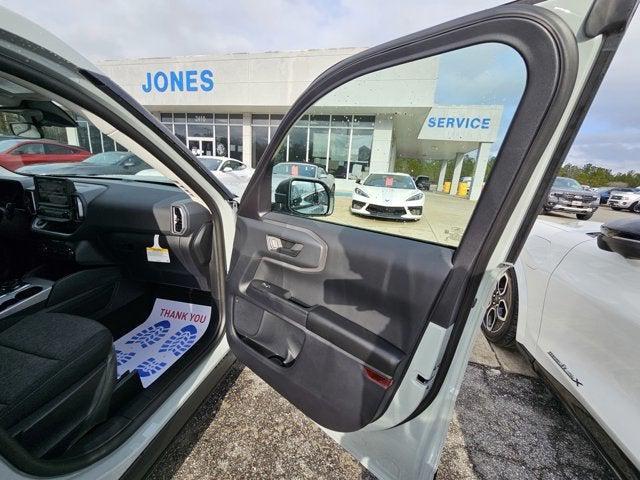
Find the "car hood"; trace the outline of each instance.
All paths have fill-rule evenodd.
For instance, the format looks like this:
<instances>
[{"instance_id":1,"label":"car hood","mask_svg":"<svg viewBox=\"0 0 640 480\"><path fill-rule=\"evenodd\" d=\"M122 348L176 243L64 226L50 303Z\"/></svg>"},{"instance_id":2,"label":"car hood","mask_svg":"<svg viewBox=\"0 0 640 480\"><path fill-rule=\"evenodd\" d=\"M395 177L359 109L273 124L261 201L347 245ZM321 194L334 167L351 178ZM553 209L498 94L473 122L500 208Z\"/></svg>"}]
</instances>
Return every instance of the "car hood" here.
<instances>
[{"instance_id":1,"label":"car hood","mask_svg":"<svg viewBox=\"0 0 640 480\"><path fill-rule=\"evenodd\" d=\"M358 188L366 193L372 201L379 202L383 204L392 204L403 203L410 197L418 193L423 193L417 189L405 189L381 187L375 187L360 185L356 188Z\"/></svg>"},{"instance_id":2,"label":"car hood","mask_svg":"<svg viewBox=\"0 0 640 480\"><path fill-rule=\"evenodd\" d=\"M59 175L70 174L98 174L107 170L113 169L113 166L82 164L78 162L71 162L67 163L43 164L23 167L16 170L20 173L37 174L55 174Z\"/></svg>"},{"instance_id":3,"label":"car hood","mask_svg":"<svg viewBox=\"0 0 640 480\"><path fill-rule=\"evenodd\" d=\"M565 189L559 188L551 188L551 194L565 194L584 197L586 196L591 197L595 199L599 197L599 193L583 190Z\"/></svg>"}]
</instances>

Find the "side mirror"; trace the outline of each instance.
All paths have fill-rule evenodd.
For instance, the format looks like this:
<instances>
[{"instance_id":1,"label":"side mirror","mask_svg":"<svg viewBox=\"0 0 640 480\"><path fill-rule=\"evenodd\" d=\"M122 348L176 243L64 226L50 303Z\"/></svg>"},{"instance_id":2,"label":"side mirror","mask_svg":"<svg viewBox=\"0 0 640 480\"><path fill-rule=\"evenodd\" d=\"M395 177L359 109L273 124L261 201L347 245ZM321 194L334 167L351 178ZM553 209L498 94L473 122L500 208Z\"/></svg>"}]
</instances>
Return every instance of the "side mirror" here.
<instances>
[{"instance_id":1,"label":"side mirror","mask_svg":"<svg viewBox=\"0 0 640 480\"><path fill-rule=\"evenodd\" d=\"M232 171L232 168L228 166L226 167L224 167L222 171L224 172L228 172L227 173Z\"/></svg>"},{"instance_id":2,"label":"side mirror","mask_svg":"<svg viewBox=\"0 0 640 480\"><path fill-rule=\"evenodd\" d=\"M13 135L22 137L27 138L41 138L41 134L35 125L31 123L21 122L16 122L14 123L10 123L10 128Z\"/></svg>"},{"instance_id":3,"label":"side mirror","mask_svg":"<svg viewBox=\"0 0 640 480\"><path fill-rule=\"evenodd\" d=\"M130 168L135 166L135 162L132 160L128 160L124 162L123 165L124 168Z\"/></svg>"},{"instance_id":4,"label":"side mirror","mask_svg":"<svg viewBox=\"0 0 640 480\"><path fill-rule=\"evenodd\" d=\"M325 216L333 214L334 202L334 196L325 183L315 179L314 178L289 178L280 182L276 188L274 199L275 201L274 210L306 216Z\"/></svg>"},{"instance_id":5,"label":"side mirror","mask_svg":"<svg viewBox=\"0 0 640 480\"><path fill-rule=\"evenodd\" d=\"M598 247L606 251L615 252L628 259L640 259L640 219L622 219L609 222L602 225L600 233L597 238Z\"/></svg>"},{"instance_id":6,"label":"side mirror","mask_svg":"<svg viewBox=\"0 0 640 480\"><path fill-rule=\"evenodd\" d=\"M360 178L357 178L355 181L356 184L361 184L361 182L362 182Z\"/></svg>"}]
</instances>

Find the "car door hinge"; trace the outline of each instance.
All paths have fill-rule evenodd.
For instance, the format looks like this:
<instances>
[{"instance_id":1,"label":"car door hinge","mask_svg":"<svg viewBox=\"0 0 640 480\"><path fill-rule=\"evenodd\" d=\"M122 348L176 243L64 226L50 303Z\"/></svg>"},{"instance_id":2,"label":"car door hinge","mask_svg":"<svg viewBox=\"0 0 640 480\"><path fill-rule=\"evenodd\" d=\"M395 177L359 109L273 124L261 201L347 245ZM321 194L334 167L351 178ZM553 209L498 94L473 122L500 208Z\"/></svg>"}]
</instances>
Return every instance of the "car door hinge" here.
<instances>
[{"instance_id":1,"label":"car door hinge","mask_svg":"<svg viewBox=\"0 0 640 480\"><path fill-rule=\"evenodd\" d=\"M233 212L237 214L239 208L239 204L237 200L233 199L231 200L228 201L228 202L231 207L233 211Z\"/></svg>"}]
</instances>

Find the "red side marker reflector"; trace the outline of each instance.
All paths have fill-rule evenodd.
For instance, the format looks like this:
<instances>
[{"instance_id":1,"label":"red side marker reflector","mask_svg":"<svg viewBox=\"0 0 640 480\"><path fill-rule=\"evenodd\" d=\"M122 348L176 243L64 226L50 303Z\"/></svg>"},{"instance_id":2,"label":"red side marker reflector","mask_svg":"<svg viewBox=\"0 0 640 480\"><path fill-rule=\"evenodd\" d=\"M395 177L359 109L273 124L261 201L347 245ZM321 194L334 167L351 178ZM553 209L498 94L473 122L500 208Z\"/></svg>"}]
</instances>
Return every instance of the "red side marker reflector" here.
<instances>
[{"instance_id":1,"label":"red side marker reflector","mask_svg":"<svg viewBox=\"0 0 640 480\"><path fill-rule=\"evenodd\" d=\"M393 379L385 376L367 367L363 367L364 374L367 378L380 386L385 389L389 388L393 384Z\"/></svg>"}]
</instances>

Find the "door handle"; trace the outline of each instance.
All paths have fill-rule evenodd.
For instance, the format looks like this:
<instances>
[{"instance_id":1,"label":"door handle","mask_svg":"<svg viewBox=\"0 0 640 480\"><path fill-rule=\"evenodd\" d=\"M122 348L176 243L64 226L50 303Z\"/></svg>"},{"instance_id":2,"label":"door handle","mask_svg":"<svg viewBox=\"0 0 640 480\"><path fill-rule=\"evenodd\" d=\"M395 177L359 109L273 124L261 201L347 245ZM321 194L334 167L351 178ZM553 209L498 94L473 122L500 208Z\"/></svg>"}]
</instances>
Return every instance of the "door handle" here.
<instances>
[{"instance_id":1,"label":"door handle","mask_svg":"<svg viewBox=\"0 0 640 480\"><path fill-rule=\"evenodd\" d=\"M303 244L294 242L284 239L270 235L267 235L267 246L269 251L278 253L292 257L297 257L304 248Z\"/></svg>"}]
</instances>

